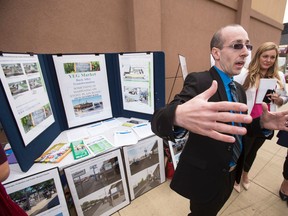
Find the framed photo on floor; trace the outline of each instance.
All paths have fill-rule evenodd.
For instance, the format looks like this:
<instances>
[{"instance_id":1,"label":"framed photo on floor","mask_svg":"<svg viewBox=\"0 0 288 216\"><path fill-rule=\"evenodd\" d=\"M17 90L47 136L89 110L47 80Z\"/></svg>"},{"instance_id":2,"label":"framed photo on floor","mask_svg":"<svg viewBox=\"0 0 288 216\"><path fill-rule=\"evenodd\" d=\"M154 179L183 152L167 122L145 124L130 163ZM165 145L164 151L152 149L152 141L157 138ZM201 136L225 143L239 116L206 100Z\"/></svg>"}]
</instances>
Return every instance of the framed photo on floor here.
<instances>
[{"instance_id":1,"label":"framed photo on floor","mask_svg":"<svg viewBox=\"0 0 288 216\"><path fill-rule=\"evenodd\" d=\"M17 203L28 215L69 215L69 213L64 194L59 174L58 168L54 168L49 170L32 175L9 183L4 184L5 189L13 201Z\"/></svg>"},{"instance_id":2,"label":"framed photo on floor","mask_svg":"<svg viewBox=\"0 0 288 216\"><path fill-rule=\"evenodd\" d=\"M71 194L75 205L76 211L79 216L102 215L107 216L112 214L130 203L129 196L121 153L119 149L100 155L88 160L72 166L65 168L64 171Z\"/></svg>"},{"instance_id":3,"label":"framed photo on floor","mask_svg":"<svg viewBox=\"0 0 288 216\"><path fill-rule=\"evenodd\" d=\"M130 193L130 196L132 200L138 197L148 191L156 187L165 181L165 168L164 163L163 140L156 136L155 136L142 140L135 145L132 145L123 147L123 151L126 168L127 173L128 185Z\"/></svg>"},{"instance_id":4,"label":"framed photo on floor","mask_svg":"<svg viewBox=\"0 0 288 216\"><path fill-rule=\"evenodd\" d=\"M175 138L175 142L169 141L168 142L170 152L173 164L174 170L176 170L177 165L179 161L180 156L188 139L189 135L189 133L187 133L187 135L182 138L176 139Z\"/></svg>"}]
</instances>

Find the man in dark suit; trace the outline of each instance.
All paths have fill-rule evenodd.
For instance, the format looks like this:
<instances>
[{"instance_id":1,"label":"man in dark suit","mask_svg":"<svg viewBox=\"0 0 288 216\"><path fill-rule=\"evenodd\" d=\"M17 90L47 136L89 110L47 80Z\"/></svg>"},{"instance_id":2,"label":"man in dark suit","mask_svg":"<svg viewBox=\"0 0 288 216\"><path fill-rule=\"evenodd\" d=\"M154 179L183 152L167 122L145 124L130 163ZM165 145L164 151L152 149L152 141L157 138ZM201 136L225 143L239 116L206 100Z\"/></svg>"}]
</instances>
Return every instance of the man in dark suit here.
<instances>
[{"instance_id":1,"label":"man in dark suit","mask_svg":"<svg viewBox=\"0 0 288 216\"><path fill-rule=\"evenodd\" d=\"M205 216L216 215L228 199L232 191L235 180L239 182L241 175L243 164L244 150L241 135L248 133L254 133L264 137L269 137L273 133L272 129L283 129L288 131L285 123L288 119L288 111L273 113L268 112L267 105L263 103L263 113L261 117L252 121L251 115L244 114L247 110L245 93L240 84L236 83L236 91L239 103L234 102L232 92L228 84L233 80L233 76L239 74L245 63L246 58L252 49L247 32L239 25L229 25L218 30L212 38L210 46L212 55L215 61L215 65L208 71L191 73L186 77L182 91L176 95L173 101L164 108L155 111L152 120L152 129L155 134L167 140L175 141L175 138L179 138L189 131L189 137L182 154L170 186L175 191L186 198L190 199L190 216L201 215ZM234 152L233 148L236 144L236 139L240 147L240 156L236 162L232 160Z\"/></svg>"},{"instance_id":2,"label":"man in dark suit","mask_svg":"<svg viewBox=\"0 0 288 216\"><path fill-rule=\"evenodd\" d=\"M288 205L288 150L287 153L283 166L283 173L282 171L283 179L279 192L280 197L282 200L287 202ZM282 146L287 147L288 147L288 132L284 131L279 131L277 135L278 139L277 143ZM288 126L288 120L287 122L287 128Z\"/></svg>"}]
</instances>

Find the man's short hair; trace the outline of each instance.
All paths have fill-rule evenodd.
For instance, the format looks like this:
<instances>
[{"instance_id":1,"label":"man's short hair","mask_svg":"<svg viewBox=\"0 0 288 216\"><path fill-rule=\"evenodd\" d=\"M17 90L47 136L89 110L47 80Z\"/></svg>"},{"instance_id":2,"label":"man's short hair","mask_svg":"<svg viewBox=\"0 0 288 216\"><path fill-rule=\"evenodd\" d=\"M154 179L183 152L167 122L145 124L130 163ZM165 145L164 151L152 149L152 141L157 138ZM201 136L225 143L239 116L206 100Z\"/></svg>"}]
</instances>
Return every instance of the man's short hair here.
<instances>
[{"instance_id":1,"label":"man's short hair","mask_svg":"<svg viewBox=\"0 0 288 216\"><path fill-rule=\"evenodd\" d=\"M237 24L231 24L226 26L225 26L221 28L216 32L214 34L211 40L210 45L210 49L211 51L213 47L215 47L221 49L223 48L223 45L225 41L224 40L222 36L222 33L223 29L227 28L228 27L242 27L241 25Z\"/></svg>"}]
</instances>

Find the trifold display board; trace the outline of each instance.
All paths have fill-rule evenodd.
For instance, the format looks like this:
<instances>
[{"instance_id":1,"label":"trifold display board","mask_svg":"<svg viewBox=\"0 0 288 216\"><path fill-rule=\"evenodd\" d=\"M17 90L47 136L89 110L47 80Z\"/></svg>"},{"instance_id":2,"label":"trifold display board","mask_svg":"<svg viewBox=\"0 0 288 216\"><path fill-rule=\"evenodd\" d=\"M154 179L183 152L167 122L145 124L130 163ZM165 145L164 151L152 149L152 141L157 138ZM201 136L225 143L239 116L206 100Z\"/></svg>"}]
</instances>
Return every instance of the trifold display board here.
<instances>
[{"instance_id":1,"label":"trifold display board","mask_svg":"<svg viewBox=\"0 0 288 216\"><path fill-rule=\"evenodd\" d=\"M137 53L117 53L95 54L64 54L0 53L0 98L1 104L0 119L10 144L21 169L24 172L28 171L35 161L50 145L57 136L64 130L94 123L115 117L138 118L150 120L154 111L165 105L165 65L163 52L141 52Z\"/></svg>"}]
</instances>

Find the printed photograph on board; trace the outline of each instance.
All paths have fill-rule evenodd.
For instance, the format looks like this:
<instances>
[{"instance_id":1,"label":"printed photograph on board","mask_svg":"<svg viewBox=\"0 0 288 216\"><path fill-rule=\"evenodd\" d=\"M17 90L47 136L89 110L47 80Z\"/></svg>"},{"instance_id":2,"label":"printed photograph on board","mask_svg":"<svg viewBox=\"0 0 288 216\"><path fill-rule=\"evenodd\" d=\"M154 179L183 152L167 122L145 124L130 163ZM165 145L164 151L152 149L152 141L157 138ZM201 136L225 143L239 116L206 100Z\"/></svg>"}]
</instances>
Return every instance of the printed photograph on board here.
<instances>
[{"instance_id":1,"label":"printed photograph on board","mask_svg":"<svg viewBox=\"0 0 288 216\"><path fill-rule=\"evenodd\" d=\"M29 216L44 215L69 215L69 213L66 202L58 170L57 167L53 169L49 170L14 181L10 183L5 184L4 186L8 194L14 202L16 202Z\"/></svg>"},{"instance_id":2,"label":"printed photograph on board","mask_svg":"<svg viewBox=\"0 0 288 216\"><path fill-rule=\"evenodd\" d=\"M178 163L180 158L180 156L188 139L189 135L189 133L182 138L176 139L175 138L175 142L169 141L168 142L170 152L174 169L176 169Z\"/></svg>"},{"instance_id":3,"label":"printed photograph on board","mask_svg":"<svg viewBox=\"0 0 288 216\"><path fill-rule=\"evenodd\" d=\"M153 57L153 53L132 53L130 54L120 54L119 57L120 74L122 94L123 107L125 110L149 114L153 114L154 110L154 78Z\"/></svg>"},{"instance_id":4,"label":"printed photograph on board","mask_svg":"<svg viewBox=\"0 0 288 216\"><path fill-rule=\"evenodd\" d=\"M78 215L92 216L93 215L110 215L120 209L129 204L129 197L121 154L119 149L112 151L91 159L64 169L65 174L75 206Z\"/></svg>"},{"instance_id":5,"label":"printed photograph on board","mask_svg":"<svg viewBox=\"0 0 288 216\"><path fill-rule=\"evenodd\" d=\"M155 136L149 138L141 140L137 145L125 146L123 149L124 158L126 166L128 183L131 199L134 199L140 196L146 192L158 186L165 181L164 158L163 145L163 141L157 137Z\"/></svg>"}]
</instances>

